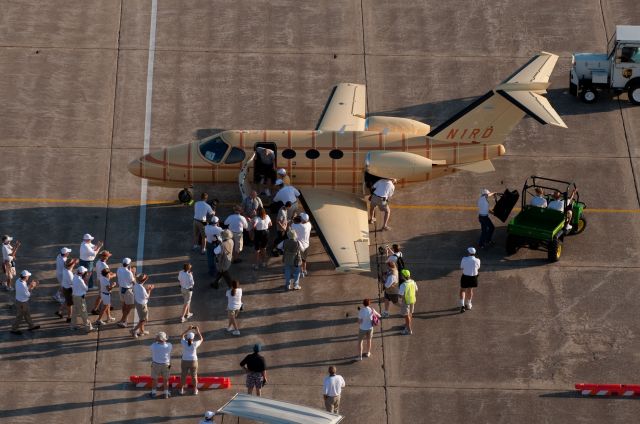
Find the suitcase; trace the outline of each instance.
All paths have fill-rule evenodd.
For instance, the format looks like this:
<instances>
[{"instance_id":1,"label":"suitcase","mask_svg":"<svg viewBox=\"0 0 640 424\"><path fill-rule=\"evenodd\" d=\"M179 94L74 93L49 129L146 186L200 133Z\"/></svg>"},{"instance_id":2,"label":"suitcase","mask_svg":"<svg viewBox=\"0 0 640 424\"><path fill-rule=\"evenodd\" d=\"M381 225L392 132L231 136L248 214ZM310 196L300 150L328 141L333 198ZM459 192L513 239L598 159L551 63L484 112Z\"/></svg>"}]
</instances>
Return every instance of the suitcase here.
<instances>
[{"instance_id":1,"label":"suitcase","mask_svg":"<svg viewBox=\"0 0 640 424\"><path fill-rule=\"evenodd\" d=\"M507 189L500 196L495 205L493 209L493 214L504 223L508 219L509 215L515 206L519 199L519 192L516 190L511 191Z\"/></svg>"}]
</instances>

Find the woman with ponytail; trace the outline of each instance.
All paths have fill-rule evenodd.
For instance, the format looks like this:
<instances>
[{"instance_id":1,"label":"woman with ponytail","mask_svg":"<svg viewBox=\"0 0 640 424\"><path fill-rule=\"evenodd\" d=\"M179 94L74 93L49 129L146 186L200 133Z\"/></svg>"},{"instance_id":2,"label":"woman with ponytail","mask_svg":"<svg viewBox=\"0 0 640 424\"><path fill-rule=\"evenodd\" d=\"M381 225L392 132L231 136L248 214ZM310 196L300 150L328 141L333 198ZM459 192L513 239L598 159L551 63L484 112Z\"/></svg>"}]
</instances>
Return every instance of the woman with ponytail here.
<instances>
[{"instance_id":1,"label":"woman with ponytail","mask_svg":"<svg viewBox=\"0 0 640 424\"><path fill-rule=\"evenodd\" d=\"M193 394L198 395L198 381L197 372L198 368L197 349L204 340L198 326L193 325L187 328L181 335L181 344L183 348L181 367L180 395L184 395L184 390L187 374L191 375L191 383L193 387Z\"/></svg>"},{"instance_id":2,"label":"woman with ponytail","mask_svg":"<svg viewBox=\"0 0 640 424\"><path fill-rule=\"evenodd\" d=\"M233 279L231 289L227 290L226 294L228 301L228 308L227 306L229 321L227 331L232 333L234 335L239 337L240 333L237 321L237 317L239 313L242 306L242 290L239 286L239 282Z\"/></svg>"}]
</instances>

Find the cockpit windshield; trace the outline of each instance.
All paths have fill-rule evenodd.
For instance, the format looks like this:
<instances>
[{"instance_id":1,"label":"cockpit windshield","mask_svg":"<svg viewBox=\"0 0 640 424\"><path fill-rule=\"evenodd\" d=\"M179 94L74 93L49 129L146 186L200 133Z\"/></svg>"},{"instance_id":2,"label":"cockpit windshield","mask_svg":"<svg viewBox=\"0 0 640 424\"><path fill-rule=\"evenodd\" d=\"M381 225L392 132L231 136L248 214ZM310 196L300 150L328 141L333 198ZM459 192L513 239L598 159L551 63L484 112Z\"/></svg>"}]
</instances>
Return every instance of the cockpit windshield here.
<instances>
[{"instance_id":1,"label":"cockpit windshield","mask_svg":"<svg viewBox=\"0 0 640 424\"><path fill-rule=\"evenodd\" d=\"M214 163L220 163L226 152L228 148L228 144L224 142L220 136L218 136L210 140L203 142L199 147L201 153L204 157L207 160Z\"/></svg>"}]
</instances>

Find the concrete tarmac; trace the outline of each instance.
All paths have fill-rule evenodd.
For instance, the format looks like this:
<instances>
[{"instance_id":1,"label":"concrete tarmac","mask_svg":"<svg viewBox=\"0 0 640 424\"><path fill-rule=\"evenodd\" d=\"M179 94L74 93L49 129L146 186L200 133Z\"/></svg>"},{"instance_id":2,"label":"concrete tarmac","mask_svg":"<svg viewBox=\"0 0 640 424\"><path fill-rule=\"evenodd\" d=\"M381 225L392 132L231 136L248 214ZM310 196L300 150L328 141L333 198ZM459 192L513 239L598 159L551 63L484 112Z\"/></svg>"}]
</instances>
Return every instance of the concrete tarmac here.
<instances>
[{"instance_id":1,"label":"concrete tarmac","mask_svg":"<svg viewBox=\"0 0 640 424\"><path fill-rule=\"evenodd\" d=\"M127 331L111 325L91 334L72 330L54 315L54 259L61 246L71 247L76 257L82 235L89 231L113 253L113 267L125 256L138 259L141 183L125 167L143 152L151 1L65 0L50 2L0 0L0 155L3 164L0 191L0 231L23 241L17 269L30 269L41 284L31 300L34 319L43 329L17 337L8 332L13 318L13 294L0 292L0 418L9 423L63 422L90 423L195 423L206 409L215 410L244 388L244 375L238 364L256 342L263 343L270 373L264 396L322 408L322 380L330 364L346 379L341 411L347 423L567 423L632 422L640 411L639 399L583 399L572 389L575 382L639 383L640 322L634 313L640 292L636 279L640 254L640 108L631 106L625 96L605 98L595 105L584 105L567 93L570 53L576 51L603 52L616 24L640 24L640 3L630 0L582 2L568 13L566 3L551 1L476 2L301 1L158 1L150 138L150 149L183 143L212 133L216 129L313 129L334 83L367 83L369 112L418 119L435 127L498 83L541 49L561 55L547 96L570 128L545 127L526 117L505 141L507 155L495 161L496 172L482 175L462 173L398 190L393 200L392 231L372 233L372 272L369 276L336 274L317 237L312 239L309 270L301 291L284 293L279 259L271 259L267 270L252 271L253 248L248 248L232 271L245 289L240 338L227 335L224 291L210 289L205 257L190 251L192 209L175 204L177 190L149 186L144 235L144 270L156 286L150 301L150 336L134 340ZM480 233L474 206L480 189L519 189L530 174L575 181L586 204L586 232L566 239L560 263L547 264L545 252L522 249L512 257L505 254L506 227L496 221L495 247L479 252L483 264L473 310L461 315L456 309L460 258ZM155 401L127 382L130 375L150 374L150 346L155 332L166 330L175 346L174 371L179 368L178 337L187 326L179 321L181 302L176 275L184 262L193 262L196 285L192 321L203 329L205 341L199 351L201 375L229 376L233 388ZM400 336L402 320L397 312L376 331L372 358L355 362L357 333L356 313L363 297L379 298L377 247L399 242L419 286L413 336ZM196 187L223 201L218 214L224 217L238 198L237 187Z\"/></svg>"}]
</instances>

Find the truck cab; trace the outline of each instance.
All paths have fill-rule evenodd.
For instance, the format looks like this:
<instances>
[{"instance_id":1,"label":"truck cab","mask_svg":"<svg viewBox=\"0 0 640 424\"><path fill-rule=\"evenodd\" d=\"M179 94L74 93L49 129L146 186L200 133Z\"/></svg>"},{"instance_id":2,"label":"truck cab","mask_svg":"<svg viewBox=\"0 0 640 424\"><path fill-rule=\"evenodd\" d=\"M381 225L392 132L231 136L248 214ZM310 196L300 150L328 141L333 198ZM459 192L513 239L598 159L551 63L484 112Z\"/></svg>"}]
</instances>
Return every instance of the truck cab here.
<instances>
[{"instance_id":1,"label":"truck cab","mask_svg":"<svg viewBox=\"0 0 640 424\"><path fill-rule=\"evenodd\" d=\"M586 103L596 103L599 91L612 90L619 92L626 91L630 102L636 105L640 105L640 26L618 25L615 32L608 43L608 54L594 53L573 53L572 58L572 65L570 73L570 93L577 96Z\"/></svg>"}]
</instances>

